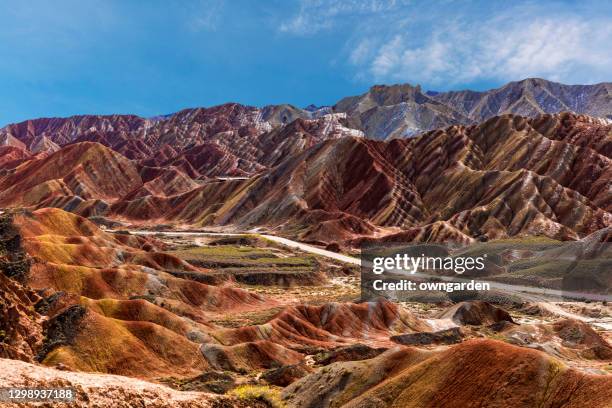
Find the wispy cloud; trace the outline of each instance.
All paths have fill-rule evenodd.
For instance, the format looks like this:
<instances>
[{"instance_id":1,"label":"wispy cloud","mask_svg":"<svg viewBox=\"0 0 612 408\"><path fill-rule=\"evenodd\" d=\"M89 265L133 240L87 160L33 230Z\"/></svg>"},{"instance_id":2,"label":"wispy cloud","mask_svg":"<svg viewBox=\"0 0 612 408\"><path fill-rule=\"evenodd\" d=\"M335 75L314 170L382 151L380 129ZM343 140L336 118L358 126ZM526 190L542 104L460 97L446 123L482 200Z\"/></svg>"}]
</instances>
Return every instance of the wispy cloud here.
<instances>
[{"instance_id":1,"label":"wispy cloud","mask_svg":"<svg viewBox=\"0 0 612 408\"><path fill-rule=\"evenodd\" d=\"M224 0L200 0L194 4L190 4L190 19L187 21L189 29L196 32L201 31L216 31L222 19L221 16L225 4Z\"/></svg>"},{"instance_id":2,"label":"wispy cloud","mask_svg":"<svg viewBox=\"0 0 612 408\"><path fill-rule=\"evenodd\" d=\"M346 2L338 1L313 1L303 0L296 14L279 27L282 32L303 36L314 35L325 30L340 34L349 39L344 48L345 58L355 77L366 82L417 82L441 87L478 82L500 82L536 76L566 82L593 82L610 80L612 69L612 54L609 50L612 39L612 7L604 2L595 0L574 4L549 0L538 3L527 1L514 2L503 8L485 1L464 1L444 2L355 0Z\"/></svg>"},{"instance_id":3,"label":"wispy cloud","mask_svg":"<svg viewBox=\"0 0 612 408\"><path fill-rule=\"evenodd\" d=\"M445 25L427 34L422 44L414 45L409 43L408 34L396 34L391 40L383 41L376 50L371 46L372 38L363 39L350 56L355 65L368 70L376 80L405 80L420 81L433 84L462 83L483 79L506 80L537 76L555 80L578 81L608 80L612 62L609 46L612 42L612 24L604 19L585 21L579 18L555 17L539 17L525 20L516 18L505 21L500 17L490 22L471 28L468 22ZM364 55L361 44L367 44L371 51L370 55Z\"/></svg>"},{"instance_id":4,"label":"wispy cloud","mask_svg":"<svg viewBox=\"0 0 612 408\"><path fill-rule=\"evenodd\" d=\"M312 35L325 30L329 30L359 18L370 16L373 14L384 14L397 9L403 5L409 4L407 0L301 0L298 12L286 21L282 22L279 28L280 32L290 33L296 35L305 36Z\"/></svg>"}]
</instances>

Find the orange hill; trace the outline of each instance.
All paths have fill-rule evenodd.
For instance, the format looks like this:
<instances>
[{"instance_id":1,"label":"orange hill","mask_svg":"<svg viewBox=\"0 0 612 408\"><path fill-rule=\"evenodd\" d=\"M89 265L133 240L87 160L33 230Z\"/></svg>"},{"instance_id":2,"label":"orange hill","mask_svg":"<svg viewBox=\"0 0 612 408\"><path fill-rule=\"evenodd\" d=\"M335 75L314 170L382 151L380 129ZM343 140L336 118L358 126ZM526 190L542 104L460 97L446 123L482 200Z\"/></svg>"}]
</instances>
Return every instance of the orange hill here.
<instances>
[{"instance_id":1,"label":"orange hill","mask_svg":"<svg viewBox=\"0 0 612 408\"><path fill-rule=\"evenodd\" d=\"M608 376L589 375L568 368L542 352L518 347L494 340L471 340L442 351L425 351L409 347L396 347L370 360L337 363L324 367L292 384L283 391L283 396L290 406L299 407L325 406L340 407L368 407L372 406L409 408L434 407L462 408L472 406L501 407L560 407L577 408L581 407L606 408L612 400L612 379Z\"/></svg>"}]
</instances>

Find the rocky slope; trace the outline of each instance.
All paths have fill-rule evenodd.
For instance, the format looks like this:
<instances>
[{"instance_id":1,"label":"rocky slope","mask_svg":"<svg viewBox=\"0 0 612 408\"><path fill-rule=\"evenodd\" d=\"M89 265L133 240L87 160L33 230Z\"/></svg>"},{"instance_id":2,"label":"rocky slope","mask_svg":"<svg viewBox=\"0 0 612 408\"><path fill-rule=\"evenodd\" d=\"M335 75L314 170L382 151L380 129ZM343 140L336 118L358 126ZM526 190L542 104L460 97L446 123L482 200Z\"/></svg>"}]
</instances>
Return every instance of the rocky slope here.
<instances>
[{"instance_id":1,"label":"rocky slope","mask_svg":"<svg viewBox=\"0 0 612 408\"><path fill-rule=\"evenodd\" d=\"M3 213L0 228L0 331L0 386L73 386L77 392L76 406L183 406L242 407L279 406L280 385L287 406L406 406L465 406L469 400L492 407L511 400L516 406L582 406L605 407L612 399L609 375L593 375L569 369L550 355L566 361L596 361L597 367L605 367L612 349L605 339L586 324L570 320L519 325L503 310L481 300L442 307L438 316L422 317L398 304L383 300L355 303L351 301L298 303L283 296L266 296L257 293L259 285L241 289L236 281L218 281L215 270L193 264L177 256L181 251L169 251L166 243L153 238L103 231L87 219L59 209L47 208L31 212L20 210ZM490 336L493 329L498 337L522 347L489 340L469 340L474 337ZM161 382L182 390L228 393L222 397L200 392L179 392L151 382ZM207 251L220 255L229 253L212 241ZM433 332L440 324L452 325L451 331ZM251 266L256 259L256 251L245 256ZM397 346L418 342L419 348ZM546 353L528 349L540 346ZM224 258L235 265L237 258Z\"/></svg>"},{"instance_id":2,"label":"rocky slope","mask_svg":"<svg viewBox=\"0 0 612 408\"><path fill-rule=\"evenodd\" d=\"M347 129L343 126L345 114L327 114L303 110L287 105L282 105L259 108L230 103L210 108L187 109L162 117L147 119L132 115L114 115L110 116L86 115L63 118L42 118L9 125L0 130L0 145L16 147L34 154L42 152L51 153L68 144L90 141L97 142L109 147L130 159L145 161L149 165L178 157L178 153L206 144L212 144L225 154L233 154L244 160L250 160L252 154L263 155L259 151L267 140L256 140L273 130L281 128L297 119L304 119L302 126L309 137L326 138L349 134L359 135L359 131ZM246 146L251 149L244 151L239 149ZM315 123L320 116L323 121Z\"/></svg>"},{"instance_id":3,"label":"rocky slope","mask_svg":"<svg viewBox=\"0 0 612 408\"><path fill-rule=\"evenodd\" d=\"M211 327L206 316L222 310L253 310L265 305L264 298L237 288L208 285L173 275L206 275L207 270L195 267L169 254L161 252L160 244L154 241L127 235L105 233L84 218L56 209L43 209L33 213L11 213L11 220L31 260L25 269L22 280L27 289L19 289L16 283L5 283L9 290L3 298L8 308L9 341L4 355L15 358L34 355L36 360L51 366L59 365L73 370L94 371L150 378L167 375L194 375L209 366L199 350L200 342L212 341L208 333ZM28 296L27 290L37 291ZM34 325L37 330L27 328Z\"/></svg>"},{"instance_id":4,"label":"rocky slope","mask_svg":"<svg viewBox=\"0 0 612 408\"><path fill-rule=\"evenodd\" d=\"M410 137L422 132L451 125L480 123L492 117L509 113L528 117L532 117L546 113L556 113L567 111L603 118L612 119L612 84L604 83L593 85L566 85L536 78L530 78L525 80L509 83L499 88L480 92L475 91L425 92L418 86L402 85L378 85L371 88L365 94L342 99L332 108L337 112L347 112L350 124L364 131L368 137L375 139Z\"/></svg>"},{"instance_id":5,"label":"rocky slope","mask_svg":"<svg viewBox=\"0 0 612 408\"><path fill-rule=\"evenodd\" d=\"M21 235L18 229L14 225L10 216L3 214L0 217L0 357L33 362L42 343L42 327L43 317L35 310L35 306L41 299L39 295L26 284L30 265L30 261L22 246Z\"/></svg>"},{"instance_id":6,"label":"rocky slope","mask_svg":"<svg viewBox=\"0 0 612 408\"><path fill-rule=\"evenodd\" d=\"M612 209L609 195L611 159L607 154L612 127L581 116L563 114L544 116L532 119L508 115L494 118L478 126L455 126L425 134L413 139L378 142L365 139L347 138L326 141L288 159L261 176L243 181L226 181L213 187L209 184L178 197L172 204L160 201L162 207L172 208L164 218L205 225L237 225L242 229L264 225L310 241L353 240L362 237L376 236L395 241L447 241L470 242L474 239L494 239L520 235L542 235L563 240L578 239L610 225Z\"/></svg>"},{"instance_id":7,"label":"rocky slope","mask_svg":"<svg viewBox=\"0 0 612 408\"><path fill-rule=\"evenodd\" d=\"M431 96L435 100L445 104L475 121L480 122L497 115L509 113L525 116L533 116L545 113L555 113L567 111L598 117L612 119L612 83L603 83L592 85L567 85L536 78L530 78L521 81L511 82L499 88L482 92L466 91L457 91L437 93Z\"/></svg>"},{"instance_id":8,"label":"rocky slope","mask_svg":"<svg viewBox=\"0 0 612 408\"><path fill-rule=\"evenodd\" d=\"M24 362L0 358L0 384L4 387L10 387L23 388L27 387L48 388L72 388L77 392L73 402L54 402L53 407L101 407L126 408L141 406L162 408L167 406L186 408L199 408L245 406L238 401L198 392L180 392L164 386L131 378L111 375L62 371L56 369L29 364ZM11 406L41 406L40 403L20 403Z\"/></svg>"},{"instance_id":9,"label":"rocky slope","mask_svg":"<svg viewBox=\"0 0 612 408\"><path fill-rule=\"evenodd\" d=\"M612 394L607 377L588 375L569 369L538 351L524 349L493 340L472 340L447 349L433 352L406 347L398 347L369 360L333 364L305 377L283 390L283 398L293 407L369 407L373 406L390 407L457 407L476 406L495 407L499 406L544 407L581 407L586 405L603 408L609 405Z\"/></svg>"},{"instance_id":10,"label":"rocky slope","mask_svg":"<svg viewBox=\"0 0 612 408\"><path fill-rule=\"evenodd\" d=\"M429 132L414 138L381 142L358 137L343 137L345 130L335 133L338 124L334 115L312 120L300 119L243 143L228 136L225 147L209 142L185 150L179 157L148 164L128 159L110 148L91 142L69 144L55 153L17 159L12 148L5 150L6 164L0 179L0 203L4 206L57 207L86 216L102 216L138 223L184 223L203 226L230 225L243 230L254 227L268 227L305 240L324 242L345 241L358 245L360 239L376 236L398 241L454 241L461 242L526 235L542 235L561 240L575 240L610 226L612 205L610 200L612 125L587 116L566 113L528 118L505 114L473 126L457 125ZM215 170L244 176L211 178Z\"/></svg>"},{"instance_id":11,"label":"rocky slope","mask_svg":"<svg viewBox=\"0 0 612 408\"><path fill-rule=\"evenodd\" d=\"M362 129L370 138L382 140L399 137L411 137L423 131L447 126L453 124L468 124L474 122L466 115L461 113L449 106L425 94L419 86L414 87L408 84L388 86L382 85L373 86L363 95L344 98L333 107L334 111L347 113L351 125L358 129Z\"/></svg>"}]
</instances>

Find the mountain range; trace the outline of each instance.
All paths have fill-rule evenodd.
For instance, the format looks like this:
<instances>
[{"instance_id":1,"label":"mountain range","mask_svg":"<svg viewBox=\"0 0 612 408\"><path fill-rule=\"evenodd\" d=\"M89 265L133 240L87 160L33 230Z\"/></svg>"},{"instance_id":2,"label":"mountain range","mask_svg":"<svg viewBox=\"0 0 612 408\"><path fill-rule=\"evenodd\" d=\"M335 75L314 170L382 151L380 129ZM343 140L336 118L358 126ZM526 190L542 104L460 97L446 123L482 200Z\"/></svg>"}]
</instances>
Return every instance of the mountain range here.
<instances>
[{"instance_id":1,"label":"mountain range","mask_svg":"<svg viewBox=\"0 0 612 408\"><path fill-rule=\"evenodd\" d=\"M185 224L196 226L223 226L240 230L262 227L303 240L328 244L335 241L352 247L371 237L404 241L454 241L463 243L525 235L542 235L561 240L577 240L612 225L612 125L603 119L569 113L539 115L532 118L509 114L494 117L477 125L454 125L409 138L380 141L365 138L360 131L345 126L346 114L327 114L315 119L298 118L287 124L261 128L263 122L254 121L262 112L237 105L225 105L211 110L186 112L172 117L173 125L156 123L140 129L141 139L129 134L131 122L115 117L101 119L101 124L113 119L123 128L99 131L84 119L63 126L48 138L72 137L72 141L53 152L33 153L16 144L0 147L0 207L59 208L85 216L146 225ZM36 138L27 133L13 137L30 146Z\"/></svg>"},{"instance_id":2,"label":"mountain range","mask_svg":"<svg viewBox=\"0 0 612 408\"><path fill-rule=\"evenodd\" d=\"M147 119L132 115L88 116L32 120L0 128L0 207L56 207L88 217L100 217L140 224L179 223L201 226L229 226L242 230L261 226L307 241L353 245L372 236L387 237L404 241L470 241L533 234L564 240L581 238L611 225L612 125L608 118L572 113L541 113L570 107L602 116L611 116L610 84L569 86L529 79L486 92L423 93L420 88L406 85L372 87L367 94L343 99L335 107L299 109L286 104L259 108L232 103L209 108L188 109L162 117ZM395 136L415 133L420 126L435 129L408 138Z\"/></svg>"},{"instance_id":3,"label":"mountain range","mask_svg":"<svg viewBox=\"0 0 612 408\"><path fill-rule=\"evenodd\" d=\"M609 407L612 400L610 302L548 302L541 292L496 289L480 293L433 291L416 294L415 302L365 301L360 296L359 270L351 256L364 244L437 242L461 244L462 249L489 248L499 261L486 277L502 288L515 284L561 291L567 278L579 279L585 294L612 285L609 272L590 260L559 256L563 240L589 253L601 250L612 231L612 123L610 119L610 85L567 86L539 80L524 80L488 92L425 92L409 85L374 86L364 95L346 98L331 107L277 105L260 108L231 103L150 118L127 115L88 115L30 120L0 128L0 384L4 387L74 387L77 406L226 407L502 407ZM567 263L576 269L574 275L563 272Z\"/></svg>"},{"instance_id":4,"label":"mountain range","mask_svg":"<svg viewBox=\"0 0 612 408\"><path fill-rule=\"evenodd\" d=\"M494 116L510 113L530 117L545 113L555 113L567 111L603 118L612 119L612 83L603 83L592 85L566 85L535 78L511 82L499 88L481 92L474 91L424 92L419 86L413 87L409 85L375 86L363 95L342 99L333 107L333 111L346 112L352 124L365 131L370 138L383 139L414 136L420 132L456 124L470 124L479 123Z\"/></svg>"},{"instance_id":5,"label":"mountain range","mask_svg":"<svg viewBox=\"0 0 612 408\"><path fill-rule=\"evenodd\" d=\"M333 106L319 107L311 105L303 109L288 105L274 105L258 108L231 103L211 108L186 109L173 114L144 118L133 115L83 115L66 118L43 118L8 125L0 130L0 145L19 145L23 143L32 152L56 150L58 146L93 137L104 137L113 147L138 156L150 154L150 148L159 147L165 143L181 148L190 143L196 143L209 136L220 135L227 131L238 131L240 135L257 134L289 123L297 119L314 119L333 113L345 114L347 126L362 131L368 138L382 140L414 136L421 132L456 124L466 125L479 123L494 116L509 113L530 117L540 114L567 111L612 120L612 83L589 85L566 85L535 78L520 81L511 82L499 88L481 92L468 90L443 92L423 91L420 86L402 85L375 85L362 95L343 98Z\"/></svg>"}]
</instances>

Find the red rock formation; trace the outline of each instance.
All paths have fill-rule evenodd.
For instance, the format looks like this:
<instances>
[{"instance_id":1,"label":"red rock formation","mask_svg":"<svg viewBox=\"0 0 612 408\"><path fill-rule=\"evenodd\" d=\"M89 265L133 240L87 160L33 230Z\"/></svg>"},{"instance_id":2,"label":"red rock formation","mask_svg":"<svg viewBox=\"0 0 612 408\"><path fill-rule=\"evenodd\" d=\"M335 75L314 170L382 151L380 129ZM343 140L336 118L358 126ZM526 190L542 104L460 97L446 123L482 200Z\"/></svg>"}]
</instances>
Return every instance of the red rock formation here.
<instances>
[{"instance_id":1,"label":"red rock formation","mask_svg":"<svg viewBox=\"0 0 612 408\"><path fill-rule=\"evenodd\" d=\"M11 169L15 167L22 162L30 158L31 154L25 150L21 148L12 146L0 146L0 170L5 169Z\"/></svg>"},{"instance_id":2,"label":"red rock formation","mask_svg":"<svg viewBox=\"0 0 612 408\"><path fill-rule=\"evenodd\" d=\"M610 196L612 125L584 116L570 114L546 115L532 119L508 115L493 118L477 126L452 126L409 139L378 142L360 138L339 136L350 134L338 116L326 116L316 120L299 119L287 125L264 133L226 129L232 125L261 123L253 111L236 106L227 106L210 111L185 112L172 120L177 127L184 117L188 132L203 142L179 150L162 143L160 157L137 163L95 143L76 143L47 156L33 158L0 178L0 205L57 206L86 216L103 215L142 222L176 222L203 225L232 224L244 229L259 226L282 229L300 239L321 242L350 241L354 246L369 238L400 241L454 241L466 243L474 239L493 239L524 235L543 235L562 240L576 240L610 225L612 221ZM227 175L248 177L227 179Z\"/></svg>"},{"instance_id":3,"label":"red rock formation","mask_svg":"<svg viewBox=\"0 0 612 408\"><path fill-rule=\"evenodd\" d=\"M114 201L122 197L135 188L143 184L135 166L132 162L115 152L97 143L81 143L68 146L44 158L31 160L23 164L13 172L0 180L0 205L6 206L13 205L52 206L47 204L54 200L62 198L66 200L76 198L80 201L94 199Z\"/></svg>"},{"instance_id":4,"label":"red rock formation","mask_svg":"<svg viewBox=\"0 0 612 408\"><path fill-rule=\"evenodd\" d=\"M252 326L236 329L225 329L214 332L214 337L218 339L224 344L231 345L260 340L269 340L293 349L299 349L305 346L331 347L350 343L361 342L376 344L391 344L389 337L394 334L417 331L428 331L430 328L428 324L402 309L396 304L381 299L380 301L364 303L330 303L320 306L313 306L303 305L287 308L262 326Z\"/></svg>"},{"instance_id":5,"label":"red rock formation","mask_svg":"<svg viewBox=\"0 0 612 408\"><path fill-rule=\"evenodd\" d=\"M42 342L42 317L34 310L34 306L40 298L34 291L13 279L7 277L0 271L0 357L33 362Z\"/></svg>"},{"instance_id":6,"label":"red rock formation","mask_svg":"<svg viewBox=\"0 0 612 408\"><path fill-rule=\"evenodd\" d=\"M217 343L208 333L216 328L208 322L209 315L223 311L248 311L275 304L254 293L228 286L213 286L173 276L172 271L206 275L208 270L197 268L174 256L156 250L161 244L151 239L103 232L93 223L79 216L56 209L46 208L29 213L22 212L14 216L15 231L32 261L29 273L16 274L29 286L25 290L15 283L1 281L4 296L0 297L0 310L7 315L0 326L9 328L4 355L23 358L35 352L39 361L52 366L60 364L74 370L97 371L149 378L174 375L192 376L209 366L199 347L200 343ZM34 323L42 318L32 311L32 304L40 299L31 289L44 293L44 312L49 319L42 328ZM40 345L41 332L44 332L44 344Z\"/></svg>"},{"instance_id":7,"label":"red rock formation","mask_svg":"<svg viewBox=\"0 0 612 408\"><path fill-rule=\"evenodd\" d=\"M455 408L477 405L482 406L552 407L563 406L576 408L585 406L601 408L608 407L612 399L612 377L585 374L566 367L544 353L491 340L471 340L444 350L432 352L409 347L397 347L371 360L334 364L321 369L293 383L283 391L283 398L293 407L310 407L316 401L322 406L362 407L367 406L399 406L409 408L441 406Z\"/></svg>"}]
</instances>

